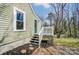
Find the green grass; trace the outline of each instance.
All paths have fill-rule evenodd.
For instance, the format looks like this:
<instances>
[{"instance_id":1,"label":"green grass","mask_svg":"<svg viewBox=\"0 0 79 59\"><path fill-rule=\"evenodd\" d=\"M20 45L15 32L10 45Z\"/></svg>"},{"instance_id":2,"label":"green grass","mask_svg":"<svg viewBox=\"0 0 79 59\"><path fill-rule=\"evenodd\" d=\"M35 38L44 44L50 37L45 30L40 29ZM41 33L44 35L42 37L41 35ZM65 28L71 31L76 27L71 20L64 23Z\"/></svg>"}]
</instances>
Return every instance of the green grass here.
<instances>
[{"instance_id":1,"label":"green grass","mask_svg":"<svg viewBox=\"0 0 79 59\"><path fill-rule=\"evenodd\" d=\"M79 48L79 39L69 38L54 38L54 44L56 45L60 45L68 47Z\"/></svg>"}]
</instances>

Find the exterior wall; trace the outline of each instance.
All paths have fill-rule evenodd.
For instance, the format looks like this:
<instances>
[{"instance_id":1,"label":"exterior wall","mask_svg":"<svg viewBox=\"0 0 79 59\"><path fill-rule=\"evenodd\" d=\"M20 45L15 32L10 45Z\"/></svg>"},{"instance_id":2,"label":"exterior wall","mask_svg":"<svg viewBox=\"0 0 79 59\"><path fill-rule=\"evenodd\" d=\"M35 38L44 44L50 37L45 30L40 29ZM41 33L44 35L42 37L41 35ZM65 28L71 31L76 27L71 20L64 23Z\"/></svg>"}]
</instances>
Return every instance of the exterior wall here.
<instances>
[{"instance_id":1,"label":"exterior wall","mask_svg":"<svg viewBox=\"0 0 79 59\"><path fill-rule=\"evenodd\" d=\"M24 3L23 4L5 4L6 6L4 6L2 5L3 7L0 7L0 37L1 37L0 39L0 46L4 46L10 43L19 42L20 40L25 40L26 39L26 41L29 41L33 34L33 31L34 31L34 20L36 19L35 15L33 14L32 9L31 9L29 4L24 4ZM14 12L13 12L14 10L13 8L15 7L22 10L26 13L26 31L15 31L13 30ZM8 48L8 50L11 49L11 45ZM18 46L17 44L14 45L15 47L14 48ZM19 46L21 44L22 45L22 43L19 43ZM1 39L2 37L5 37L3 39ZM1 52L2 50L0 50ZM4 51L5 52L6 50ZM2 34L2 33L4 33ZM2 35L2 36L1 36ZM15 46L16 45L16 46ZM7 47L6 47L7 48ZM0 49L1 49L1 48Z\"/></svg>"},{"instance_id":2,"label":"exterior wall","mask_svg":"<svg viewBox=\"0 0 79 59\"><path fill-rule=\"evenodd\" d=\"M34 20L33 22L32 20L31 22L32 27L31 25L32 28L32 37L34 34L38 34L40 32L41 26L41 21L37 15L35 13L32 7L30 5L31 11L32 9L32 14L34 14L34 16L32 17ZM35 33L35 29L34 24L35 26L34 22L35 24L35 19L36 21L37 19L37 33Z\"/></svg>"},{"instance_id":3,"label":"exterior wall","mask_svg":"<svg viewBox=\"0 0 79 59\"><path fill-rule=\"evenodd\" d=\"M40 31L42 26L41 24L41 20L38 20L37 27L37 33L39 34Z\"/></svg>"},{"instance_id":4,"label":"exterior wall","mask_svg":"<svg viewBox=\"0 0 79 59\"><path fill-rule=\"evenodd\" d=\"M41 20L38 20L37 18L37 32L35 33L35 28L34 26L32 32L34 33L32 34L38 34L39 34L39 33L41 29ZM34 25L35 25L34 23L33 27Z\"/></svg>"},{"instance_id":5,"label":"exterior wall","mask_svg":"<svg viewBox=\"0 0 79 59\"><path fill-rule=\"evenodd\" d=\"M34 25L35 25L33 20L32 23L33 21L32 26L32 35L36 34L40 34L39 33L41 29L42 23L38 16L36 15L32 7L30 6L31 9L33 14L34 14L34 20L37 20L37 33L35 33L35 29Z\"/></svg>"}]
</instances>

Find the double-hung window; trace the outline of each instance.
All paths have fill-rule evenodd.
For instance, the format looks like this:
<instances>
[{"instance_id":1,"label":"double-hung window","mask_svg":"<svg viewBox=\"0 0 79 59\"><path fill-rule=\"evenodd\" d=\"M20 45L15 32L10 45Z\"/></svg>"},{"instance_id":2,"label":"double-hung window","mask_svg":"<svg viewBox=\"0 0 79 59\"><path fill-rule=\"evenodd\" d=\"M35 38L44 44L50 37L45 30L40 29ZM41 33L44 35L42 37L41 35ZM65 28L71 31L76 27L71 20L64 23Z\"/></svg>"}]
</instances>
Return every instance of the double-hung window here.
<instances>
[{"instance_id":1,"label":"double-hung window","mask_svg":"<svg viewBox=\"0 0 79 59\"><path fill-rule=\"evenodd\" d=\"M26 27L25 29L25 12L15 7L14 8L14 31L25 31Z\"/></svg>"}]
</instances>

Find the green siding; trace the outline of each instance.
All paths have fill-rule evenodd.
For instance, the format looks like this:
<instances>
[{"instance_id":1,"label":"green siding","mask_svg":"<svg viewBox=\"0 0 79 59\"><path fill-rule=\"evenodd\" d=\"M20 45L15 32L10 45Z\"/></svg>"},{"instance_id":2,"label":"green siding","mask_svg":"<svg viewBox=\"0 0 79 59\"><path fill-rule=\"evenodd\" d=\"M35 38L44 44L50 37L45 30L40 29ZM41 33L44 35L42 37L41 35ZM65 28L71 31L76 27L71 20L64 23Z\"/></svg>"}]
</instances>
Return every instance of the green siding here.
<instances>
[{"instance_id":1,"label":"green siding","mask_svg":"<svg viewBox=\"0 0 79 59\"><path fill-rule=\"evenodd\" d=\"M0 35L2 35L2 36L0 36L0 40L2 40L1 38L4 36L5 37L4 39L3 42L0 43L0 45L6 44L10 42L17 41L17 40L23 40L23 39L31 38L34 33L34 21L36 18L35 15L33 14L32 9L30 8L29 4L6 4L6 6L5 7L0 7L0 12L1 14L0 14ZM24 11L24 12L26 12L26 31L13 31L13 20L14 20L14 16L13 16L13 8L14 6ZM4 35L2 33L6 33L6 35ZM2 28L1 28L2 27ZM6 35L7 35L7 36ZM6 36L6 37L5 36Z\"/></svg>"}]
</instances>

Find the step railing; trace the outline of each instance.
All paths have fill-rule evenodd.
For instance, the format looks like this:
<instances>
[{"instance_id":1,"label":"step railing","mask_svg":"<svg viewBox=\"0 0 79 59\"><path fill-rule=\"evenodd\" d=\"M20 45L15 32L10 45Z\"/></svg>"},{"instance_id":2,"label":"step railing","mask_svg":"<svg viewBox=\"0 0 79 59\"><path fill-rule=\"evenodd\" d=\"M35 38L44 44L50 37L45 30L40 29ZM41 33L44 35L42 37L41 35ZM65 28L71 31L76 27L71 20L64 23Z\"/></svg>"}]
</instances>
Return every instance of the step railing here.
<instances>
[{"instance_id":1,"label":"step railing","mask_svg":"<svg viewBox=\"0 0 79 59\"><path fill-rule=\"evenodd\" d=\"M41 31L40 29L39 35L53 35L53 27L42 27Z\"/></svg>"}]
</instances>

